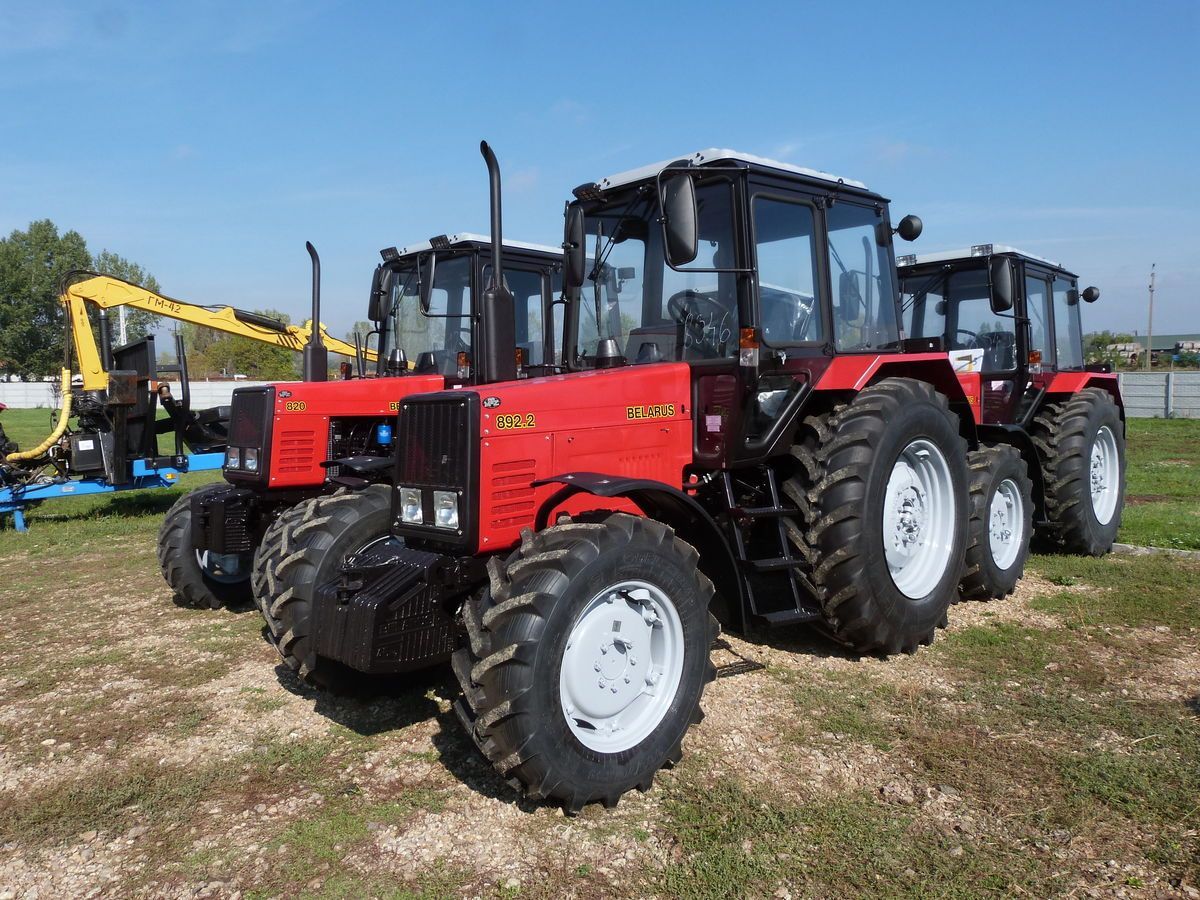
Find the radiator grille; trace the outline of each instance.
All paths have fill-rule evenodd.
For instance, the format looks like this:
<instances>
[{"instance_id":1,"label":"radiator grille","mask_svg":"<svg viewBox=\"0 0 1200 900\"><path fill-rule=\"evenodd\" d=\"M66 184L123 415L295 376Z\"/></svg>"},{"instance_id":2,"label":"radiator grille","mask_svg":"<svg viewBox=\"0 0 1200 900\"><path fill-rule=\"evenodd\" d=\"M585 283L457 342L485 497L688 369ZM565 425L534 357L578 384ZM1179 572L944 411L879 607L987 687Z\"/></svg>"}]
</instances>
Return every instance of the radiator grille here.
<instances>
[{"instance_id":1,"label":"radiator grille","mask_svg":"<svg viewBox=\"0 0 1200 900\"><path fill-rule=\"evenodd\" d=\"M229 433L229 445L239 447L261 448L265 445L266 430L269 424L273 399L273 390L261 388L238 388L233 393L231 404Z\"/></svg>"},{"instance_id":2,"label":"radiator grille","mask_svg":"<svg viewBox=\"0 0 1200 900\"><path fill-rule=\"evenodd\" d=\"M467 394L439 394L436 399L407 400L402 406L397 426L397 484L419 487L443 487L466 488L469 474L467 467L474 454L470 442L475 429L471 427L472 407Z\"/></svg>"}]
</instances>

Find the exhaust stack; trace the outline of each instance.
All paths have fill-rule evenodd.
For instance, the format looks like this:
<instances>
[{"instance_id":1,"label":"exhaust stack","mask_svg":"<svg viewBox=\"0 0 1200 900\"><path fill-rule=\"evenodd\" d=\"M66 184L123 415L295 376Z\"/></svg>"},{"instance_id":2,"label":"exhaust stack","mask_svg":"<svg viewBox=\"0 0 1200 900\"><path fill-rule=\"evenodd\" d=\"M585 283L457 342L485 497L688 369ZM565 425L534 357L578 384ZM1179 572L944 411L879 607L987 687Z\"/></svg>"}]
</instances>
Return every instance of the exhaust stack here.
<instances>
[{"instance_id":1,"label":"exhaust stack","mask_svg":"<svg viewBox=\"0 0 1200 900\"><path fill-rule=\"evenodd\" d=\"M312 312L310 337L303 350L303 380L307 382L328 380L328 351L323 342L320 327L320 261L318 253L311 242L306 242L306 247L312 263Z\"/></svg>"},{"instance_id":2,"label":"exhaust stack","mask_svg":"<svg viewBox=\"0 0 1200 900\"><path fill-rule=\"evenodd\" d=\"M476 364L480 382L487 383L515 380L517 376L515 353L516 343L514 316L514 302L511 294L504 285L502 258L502 218L500 170L496 156L486 141L481 141L480 149L488 168L490 185L490 197L492 268L490 281L481 298L477 312L481 324Z\"/></svg>"}]
</instances>

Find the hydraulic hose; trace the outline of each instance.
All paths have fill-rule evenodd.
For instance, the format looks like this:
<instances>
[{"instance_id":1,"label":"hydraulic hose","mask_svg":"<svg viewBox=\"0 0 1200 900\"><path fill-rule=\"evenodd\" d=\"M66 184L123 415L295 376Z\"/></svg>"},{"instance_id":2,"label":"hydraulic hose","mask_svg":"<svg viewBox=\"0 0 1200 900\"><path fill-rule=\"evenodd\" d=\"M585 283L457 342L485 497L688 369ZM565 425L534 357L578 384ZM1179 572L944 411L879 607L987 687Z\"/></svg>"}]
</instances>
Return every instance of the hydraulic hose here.
<instances>
[{"instance_id":1,"label":"hydraulic hose","mask_svg":"<svg viewBox=\"0 0 1200 900\"><path fill-rule=\"evenodd\" d=\"M62 368L61 373L61 381L62 407L58 421L52 432L43 442L33 449L11 453L6 456L6 462L13 463L37 458L44 454L62 435L66 430L70 417L72 404L71 381L71 372L69 368Z\"/></svg>"}]
</instances>

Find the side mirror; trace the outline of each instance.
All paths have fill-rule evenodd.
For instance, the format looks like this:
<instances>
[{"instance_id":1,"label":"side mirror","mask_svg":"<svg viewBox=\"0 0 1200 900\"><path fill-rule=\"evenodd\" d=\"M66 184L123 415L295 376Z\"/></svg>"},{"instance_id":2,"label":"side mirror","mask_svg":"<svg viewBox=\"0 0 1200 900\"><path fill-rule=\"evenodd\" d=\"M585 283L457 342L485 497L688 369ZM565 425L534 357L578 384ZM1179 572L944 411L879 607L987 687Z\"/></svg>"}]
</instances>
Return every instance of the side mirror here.
<instances>
[{"instance_id":1,"label":"side mirror","mask_svg":"<svg viewBox=\"0 0 1200 900\"><path fill-rule=\"evenodd\" d=\"M383 307L383 301L387 291L385 282L390 282L391 270L386 270L381 266L376 266L373 274L369 298L367 316L371 322L380 322L384 316Z\"/></svg>"},{"instance_id":2,"label":"side mirror","mask_svg":"<svg viewBox=\"0 0 1200 900\"><path fill-rule=\"evenodd\" d=\"M1001 257L992 257L989 266L989 278L991 283L990 304L993 313L1000 314L1011 310L1014 304L1013 269L1011 260Z\"/></svg>"},{"instance_id":3,"label":"side mirror","mask_svg":"<svg viewBox=\"0 0 1200 900\"><path fill-rule=\"evenodd\" d=\"M584 214L580 205L572 205L567 207L564 230L564 289L574 289L580 287L584 282L585 257Z\"/></svg>"},{"instance_id":4,"label":"side mirror","mask_svg":"<svg viewBox=\"0 0 1200 900\"><path fill-rule=\"evenodd\" d=\"M896 228L896 232L900 238L907 242L915 241L923 231L923 221L917 216L910 214L903 217Z\"/></svg>"},{"instance_id":5,"label":"side mirror","mask_svg":"<svg viewBox=\"0 0 1200 900\"><path fill-rule=\"evenodd\" d=\"M431 298L436 266L436 256L435 252L429 252L419 259L418 264L419 294L419 300L422 311L428 315L431 306Z\"/></svg>"},{"instance_id":6,"label":"side mirror","mask_svg":"<svg viewBox=\"0 0 1200 900\"><path fill-rule=\"evenodd\" d=\"M1082 293L1082 298L1085 302L1092 303L1099 299L1100 295L1099 289L1094 286L1088 286Z\"/></svg>"},{"instance_id":7,"label":"side mirror","mask_svg":"<svg viewBox=\"0 0 1200 900\"><path fill-rule=\"evenodd\" d=\"M665 253L669 263L676 267L685 265L695 260L698 250L698 213L694 183L690 175L683 173L669 175L661 182L659 199L663 215Z\"/></svg>"},{"instance_id":8,"label":"side mirror","mask_svg":"<svg viewBox=\"0 0 1200 900\"><path fill-rule=\"evenodd\" d=\"M854 272L847 271L840 274L839 279L839 316L844 323L854 322L862 311L863 301L858 279Z\"/></svg>"}]
</instances>

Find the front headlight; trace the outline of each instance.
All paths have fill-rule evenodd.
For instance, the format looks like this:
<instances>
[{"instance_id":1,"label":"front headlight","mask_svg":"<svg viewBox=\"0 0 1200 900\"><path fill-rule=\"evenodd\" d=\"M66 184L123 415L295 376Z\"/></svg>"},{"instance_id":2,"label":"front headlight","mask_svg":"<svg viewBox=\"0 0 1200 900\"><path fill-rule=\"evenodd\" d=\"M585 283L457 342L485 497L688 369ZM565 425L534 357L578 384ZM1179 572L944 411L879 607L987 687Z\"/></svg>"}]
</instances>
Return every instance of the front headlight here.
<instances>
[{"instance_id":1,"label":"front headlight","mask_svg":"<svg viewBox=\"0 0 1200 900\"><path fill-rule=\"evenodd\" d=\"M225 462L225 468L234 469L240 468L241 464L241 452L240 448L232 447L228 447L226 451Z\"/></svg>"},{"instance_id":2,"label":"front headlight","mask_svg":"<svg viewBox=\"0 0 1200 900\"><path fill-rule=\"evenodd\" d=\"M434 523L436 527L450 529L457 529L459 525L459 519L457 493L453 491L434 491Z\"/></svg>"},{"instance_id":3,"label":"front headlight","mask_svg":"<svg viewBox=\"0 0 1200 900\"><path fill-rule=\"evenodd\" d=\"M416 488L401 487L401 516L404 524L424 525L422 496L420 490Z\"/></svg>"},{"instance_id":4,"label":"front headlight","mask_svg":"<svg viewBox=\"0 0 1200 900\"><path fill-rule=\"evenodd\" d=\"M248 448L243 451L243 465L247 472L257 472L259 463L259 452L257 448Z\"/></svg>"}]
</instances>

